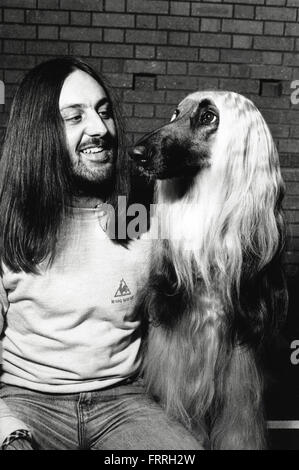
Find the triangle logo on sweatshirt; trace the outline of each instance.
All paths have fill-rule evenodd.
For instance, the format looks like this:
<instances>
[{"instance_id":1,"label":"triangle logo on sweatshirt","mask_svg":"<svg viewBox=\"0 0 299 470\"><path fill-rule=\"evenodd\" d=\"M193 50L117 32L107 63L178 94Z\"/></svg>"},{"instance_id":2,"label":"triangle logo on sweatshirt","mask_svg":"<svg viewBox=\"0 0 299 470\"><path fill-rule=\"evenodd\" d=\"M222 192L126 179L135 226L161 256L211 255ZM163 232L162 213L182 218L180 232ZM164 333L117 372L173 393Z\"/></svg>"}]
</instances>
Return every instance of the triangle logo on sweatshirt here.
<instances>
[{"instance_id":1,"label":"triangle logo on sweatshirt","mask_svg":"<svg viewBox=\"0 0 299 470\"><path fill-rule=\"evenodd\" d=\"M131 295L131 292L124 279L121 279L119 286L114 296L115 297L121 297L129 295Z\"/></svg>"}]
</instances>

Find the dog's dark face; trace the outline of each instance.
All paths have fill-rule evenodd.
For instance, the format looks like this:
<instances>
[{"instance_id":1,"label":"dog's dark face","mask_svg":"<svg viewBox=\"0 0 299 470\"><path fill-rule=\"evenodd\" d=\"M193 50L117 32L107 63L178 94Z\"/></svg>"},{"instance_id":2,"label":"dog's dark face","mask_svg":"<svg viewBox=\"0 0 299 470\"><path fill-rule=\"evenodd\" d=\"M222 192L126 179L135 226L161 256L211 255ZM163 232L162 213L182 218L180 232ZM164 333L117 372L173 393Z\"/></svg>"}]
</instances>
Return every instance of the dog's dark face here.
<instances>
[{"instance_id":1,"label":"dog's dark face","mask_svg":"<svg viewBox=\"0 0 299 470\"><path fill-rule=\"evenodd\" d=\"M219 111L214 102L207 97L203 97L198 93L194 93L186 98L179 104L172 117L170 123L142 137L135 145L130 155L136 164L141 173L146 175L154 179L163 179L177 177L192 176L202 169L210 165L210 154L211 142L219 126Z\"/></svg>"}]
</instances>

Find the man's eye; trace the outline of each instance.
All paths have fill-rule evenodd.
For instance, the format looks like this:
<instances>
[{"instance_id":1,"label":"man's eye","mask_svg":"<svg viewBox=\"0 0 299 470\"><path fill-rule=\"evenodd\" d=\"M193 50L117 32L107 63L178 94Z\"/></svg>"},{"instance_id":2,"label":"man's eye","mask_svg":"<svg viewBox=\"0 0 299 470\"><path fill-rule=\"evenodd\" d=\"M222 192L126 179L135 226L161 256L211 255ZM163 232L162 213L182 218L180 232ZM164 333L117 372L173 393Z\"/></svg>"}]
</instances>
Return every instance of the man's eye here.
<instances>
[{"instance_id":1,"label":"man's eye","mask_svg":"<svg viewBox=\"0 0 299 470\"><path fill-rule=\"evenodd\" d=\"M112 113L110 109L108 108L109 109L99 110L98 111L99 116L103 119L108 119L112 118Z\"/></svg>"},{"instance_id":2,"label":"man's eye","mask_svg":"<svg viewBox=\"0 0 299 470\"><path fill-rule=\"evenodd\" d=\"M80 122L82 116L80 114L76 115L67 117L64 118L65 121L71 123L75 123Z\"/></svg>"},{"instance_id":3,"label":"man's eye","mask_svg":"<svg viewBox=\"0 0 299 470\"><path fill-rule=\"evenodd\" d=\"M207 111L203 113L200 118L200 123L204 125L206 125L211 124L216 122L217 118L217 117L214 113L210 111Z\"/></svg>"},{"instance_id":4,"label":"man's eye","mask_svg":"<svg viewBox=\"0 0 299 470\"><path fill-rule=\"evenodd\" d=\"M179 115L179 111L177 108L172 115L170 121L171 122L175 120L178 116Z\"/></svg>"}]
</instances>

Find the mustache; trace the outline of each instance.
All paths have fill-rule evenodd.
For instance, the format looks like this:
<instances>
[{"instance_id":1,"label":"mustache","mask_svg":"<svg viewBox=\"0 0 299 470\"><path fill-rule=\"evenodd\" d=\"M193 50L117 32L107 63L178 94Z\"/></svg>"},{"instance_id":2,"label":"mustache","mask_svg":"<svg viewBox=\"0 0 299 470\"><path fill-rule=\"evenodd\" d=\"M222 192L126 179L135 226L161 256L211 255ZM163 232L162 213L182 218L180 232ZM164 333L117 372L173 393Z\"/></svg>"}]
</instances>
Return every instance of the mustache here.
<instances>
[{"instance_id":1,"label":"mustache","mask_svg":"<svg viewBox=\"0 0 299 470\"><path fill-rule=\"evenodd\" d=\"M116 145L116 141L111 136L107 136L104 138L95 136L89 139L83 143L79 144L77 148L77 151L81 151L89 147L94 146L100 147L104 149L105 150L109 150L115 147Z\"/></svg>"}]
</instances>

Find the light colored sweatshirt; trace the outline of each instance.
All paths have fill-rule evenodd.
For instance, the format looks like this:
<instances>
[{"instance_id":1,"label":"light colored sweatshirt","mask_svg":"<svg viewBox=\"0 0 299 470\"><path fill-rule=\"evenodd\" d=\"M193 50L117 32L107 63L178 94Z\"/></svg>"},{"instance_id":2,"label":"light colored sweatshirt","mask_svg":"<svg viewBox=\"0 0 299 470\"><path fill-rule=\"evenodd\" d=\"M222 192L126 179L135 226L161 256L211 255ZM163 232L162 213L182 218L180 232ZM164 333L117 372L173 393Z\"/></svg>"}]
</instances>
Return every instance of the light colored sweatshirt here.
<instances>
[{"instance_id":1,"label":"light colored sweatshirt","mask_svg":"<svg viewBox=\"0 0 299 470\"><path fill-rule=\"evenodd\" d=\"M138 354L140 345L139 322L131 318L138 287L142 285L147 266L149 250L149 240L135 240L126 247L111 241L103 229L106 222L99 209L75 209L66 219L58 245L57 254L52 266L46 261L39 265L40 274L14 273L5 267L0 288L0 329L3 333L1 382L38 391L53 393L72 393L90 391L114 385L137 372L140 360ZM0 444L11 431L27 427L15 418L4 402L0 400Z\"/></svg>"}]
</instances>

